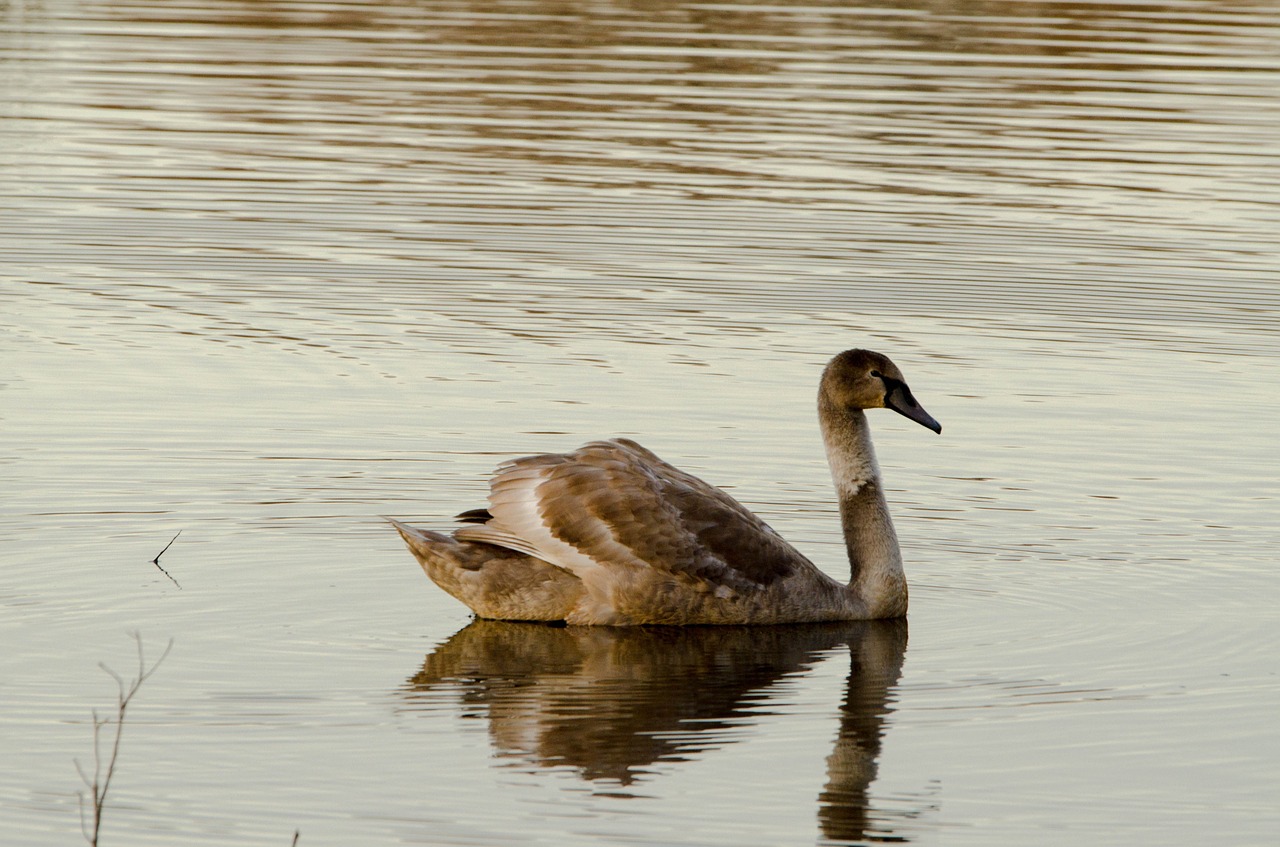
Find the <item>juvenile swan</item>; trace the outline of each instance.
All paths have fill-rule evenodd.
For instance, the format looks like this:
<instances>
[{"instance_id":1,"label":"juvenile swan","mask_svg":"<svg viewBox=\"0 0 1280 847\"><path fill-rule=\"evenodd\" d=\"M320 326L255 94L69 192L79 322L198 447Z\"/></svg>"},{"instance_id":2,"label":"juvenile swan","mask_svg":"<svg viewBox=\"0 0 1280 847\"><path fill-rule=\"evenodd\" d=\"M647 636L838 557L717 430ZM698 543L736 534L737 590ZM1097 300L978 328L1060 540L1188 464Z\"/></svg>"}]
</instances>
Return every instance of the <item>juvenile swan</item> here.
<instances>
[{"instance_id":1,"label":"juvenile swan","mask_svg":"<svg viewBox=\"0 0 1280 847\"><path fill-rule=\"evenodd\" d=\"M429 577L482 618L602 625L770 624L902 617L906 614L908 594L899 547L886 503L864 409L888 408L940 434L942 426L917 403L897 366L882 354L856 348L836 355L822 373L818 401L819 419L836 491L852 576L847 587L830 578L730 495L678 469L628 438L596 441L570 453L537 455L508 461L499 467L490 483L489 508L465 512L457 517L467 525L448 535L392 521Z\"/></svg>"}]
</instances>

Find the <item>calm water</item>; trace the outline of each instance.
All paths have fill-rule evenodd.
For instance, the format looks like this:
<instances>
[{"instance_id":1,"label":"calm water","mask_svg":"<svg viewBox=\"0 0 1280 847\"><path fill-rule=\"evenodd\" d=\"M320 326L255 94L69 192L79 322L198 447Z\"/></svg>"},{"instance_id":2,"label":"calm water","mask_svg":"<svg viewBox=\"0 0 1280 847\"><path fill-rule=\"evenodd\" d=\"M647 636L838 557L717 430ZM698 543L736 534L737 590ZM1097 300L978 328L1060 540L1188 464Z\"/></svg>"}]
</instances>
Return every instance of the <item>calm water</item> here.
<instances>
[{"instance_id":1,"label":"calm water","mask_svg":"<svg viewBox=\"0 0 1280 847\"><path fill-rule=\"evenodd\" d=\"M540 3L11 0L0 8L0 527L5 571L0 581L0 820L5 845L77 843L76 759L91 761L91 710L110 710L116 689L97 663L128 673L137 629L153 658L172 637L173 652L134 701L104 827L103 844L288 845L427 845L1274 844L1280 829L1280 528L1276 422L1280 417L1280 15L1274 2ZM483 501L483 475L502 458L625 433L738 495L835 576L847 572L812 403L819 369L833 352L858 344L892 354L946 432L941 438L886 413L872 421L913 585L908 625L613 632L478 623L426 580L380 514L436 525ZM162 562L180 588L149 561L181 529Z\"/></svg>"}]
</instances>

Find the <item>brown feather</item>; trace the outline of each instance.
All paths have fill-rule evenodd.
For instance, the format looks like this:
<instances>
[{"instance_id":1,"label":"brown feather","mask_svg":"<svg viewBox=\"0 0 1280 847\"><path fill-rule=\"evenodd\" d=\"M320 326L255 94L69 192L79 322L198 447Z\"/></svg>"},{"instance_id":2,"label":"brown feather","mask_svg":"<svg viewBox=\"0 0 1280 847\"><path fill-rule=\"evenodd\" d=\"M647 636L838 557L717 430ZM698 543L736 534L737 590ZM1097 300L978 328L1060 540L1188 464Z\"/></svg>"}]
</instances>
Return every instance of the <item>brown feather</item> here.
<instances>
[{"instance_id":1,"label":"brown feather","mask_svg":"<svg viewBox=\"0 0 1280 847\"><path fill-rule=\"evenodd\" d=\"M549 454L520 458L503 466L492 481L494 523L507 526L517 523L508 486L534 477L541 478L534 490L537 513L546 534L595 562L606 564L619 561L738 592L763 588L811 564L755 515L725 492L669 464L631 440L596 441L568 454ZM574 570L535 541L534 546L553 563Z\"/></svg>"}]
</instances>

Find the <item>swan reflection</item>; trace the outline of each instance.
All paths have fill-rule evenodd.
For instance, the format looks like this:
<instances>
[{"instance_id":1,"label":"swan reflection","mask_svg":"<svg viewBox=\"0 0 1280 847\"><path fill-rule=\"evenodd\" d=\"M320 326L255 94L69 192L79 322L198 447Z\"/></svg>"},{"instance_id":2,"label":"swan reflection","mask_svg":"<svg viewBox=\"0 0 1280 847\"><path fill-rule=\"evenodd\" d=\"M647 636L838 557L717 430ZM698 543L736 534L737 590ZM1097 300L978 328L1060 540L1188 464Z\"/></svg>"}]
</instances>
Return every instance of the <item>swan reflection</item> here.
<instances>
[{"instance_id":1,"label":"swan reflection","mask_svg":"<svg viewBox=\"0 0 1280 847\"><path fill-rule=\"evenodd\" d=\"M456 694L468 716L487 718L491 741L499 756L541 767L574 768L584 779L629 785L647 775L654 763L680 761L694 754L733 743L737 731L771 712L770 701L779 695L770 686L815 664L842 645L849 646L851 663L834 749L827 760L827 779L818 796L818 819L825 838L840 841L900 839L869 821L868 789L875 777L885 721L900 674L907 642L907 626L903 620L765 627L568 627L476 620L434 650L404 688L407 699Z\"/></svg>"}]
</instances>

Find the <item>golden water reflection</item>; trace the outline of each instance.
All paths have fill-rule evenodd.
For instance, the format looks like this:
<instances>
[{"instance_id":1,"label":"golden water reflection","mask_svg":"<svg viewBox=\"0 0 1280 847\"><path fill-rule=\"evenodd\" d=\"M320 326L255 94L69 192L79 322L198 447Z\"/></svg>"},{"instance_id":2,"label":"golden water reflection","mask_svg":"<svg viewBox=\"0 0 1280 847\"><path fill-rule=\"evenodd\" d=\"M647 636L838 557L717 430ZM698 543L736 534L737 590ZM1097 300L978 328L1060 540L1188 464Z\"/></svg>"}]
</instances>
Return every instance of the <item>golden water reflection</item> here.
<instances>
[{"instance_id":1,"label":"golden water reflection","mask_svg":"<svg viewBox=\"0 0 1280 847\"><path fill-rule=\"evenodd\" d=\"M992 320L1072 323L1073 337L1151 339L1184 350L1182 326L1229 325L1243 348L1274 353L1276 298L1275 23L1266 3L1019 3L906 0L885 4L606 2L584 6L528 0L502 3L141 2L121 5L88 0L57 16L51 4L24 4L0 31L0 64L12 80L0 130L1 260L10 276L48 287L82 323L122 322L119 336L184 334L231 346L255 344L309 354L321 349L353 361L370 349L432 341L469 351L497 336L560 344L589 336L684 345L756 333L790 315L844 321L866 315L975 315L989 334Z\"/></svg>"},{"instance_id":2,"label":"golden water reflection","mask_svg":"<svg viewBox=\"0 0 1280 847\"><path fill-rule=\"evenodd\" d=\"M869 789L875 778L885 724L902 667L908 636L906 621L861 622L807 626L644 628L561 627L476 620L429 654L403 692L411 701L442 692L456 694L463 715L487 719L491 742L499 756L543 768L573 768L584 780L625 786L654 777L656 763L686 761L742 739L742 728L757 724L763 716L780 713L778 682L812 667L846 644L851 662L834 748L826 760L826 781L819 794L818 817L824 837L842 842L885 837L883 817L873 810Z\"/></svg>"}]
</instances>

